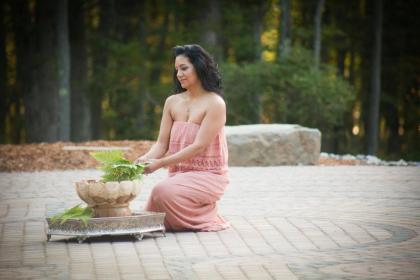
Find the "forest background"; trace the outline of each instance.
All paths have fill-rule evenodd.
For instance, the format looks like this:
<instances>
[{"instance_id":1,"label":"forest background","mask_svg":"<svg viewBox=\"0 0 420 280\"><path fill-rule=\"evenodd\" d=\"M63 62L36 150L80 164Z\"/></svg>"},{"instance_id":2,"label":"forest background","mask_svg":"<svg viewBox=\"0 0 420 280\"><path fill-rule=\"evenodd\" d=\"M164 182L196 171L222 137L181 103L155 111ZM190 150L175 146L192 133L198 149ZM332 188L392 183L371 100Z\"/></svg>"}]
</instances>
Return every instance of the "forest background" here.
<instances>
[{"instance_id":1,"label":"forest background","mask_svg":"<svg viewBox=\"0 0 420 280\"><path fill-rule=\"evenodd\" d=\"M335 153L374 154L386 159L420 160L420 72L419 4L414 0L399 1L383 0L235 0L175 0L171 1L89 0L3 0L0 4L0 142L17 144L39 142L139 139L155 140L158 132L160 117L165 98L171 94L172 88L173 61L171 48L176 45L199 43L215 57L222 75L225 99L228 107L227 125L259 123L293 123L320 129L322 133L322 151Z\"/></svg>"}]
</instances>

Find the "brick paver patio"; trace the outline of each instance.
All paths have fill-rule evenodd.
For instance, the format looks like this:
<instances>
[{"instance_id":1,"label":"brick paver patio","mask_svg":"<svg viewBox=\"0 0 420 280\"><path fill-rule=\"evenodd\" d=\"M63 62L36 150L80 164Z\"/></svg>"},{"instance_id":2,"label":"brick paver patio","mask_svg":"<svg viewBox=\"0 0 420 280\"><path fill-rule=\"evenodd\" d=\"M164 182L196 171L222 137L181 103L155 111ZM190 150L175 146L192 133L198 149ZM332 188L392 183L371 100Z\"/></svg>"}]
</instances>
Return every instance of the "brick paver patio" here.
<instances>
[{"instance_id":1,"label":"brick paver patio","mask_svg":"<svg viewBox=\"0 0 420 280\"><path fill-rule=\"evenodd\" d=\"M420 167L338 166L334 167L311 166L287 167L241 168L235 167L230 169L231 183L220 203L220 213L232 222L231 229L215 233L168 233L166 237L147 236L139 242L129 236L92 238L79 245L75 240L53 235L52 241L46 243L45 228L45 216L80 202L71 183L79 179L94 178L100 176L97 170L22 173L0 173L0 279L420 279ZM141 209L155 183L166 176L166 171L160 171L145 178L142 193L132 204L133 209Z\"/></svg>"}]
</instances>

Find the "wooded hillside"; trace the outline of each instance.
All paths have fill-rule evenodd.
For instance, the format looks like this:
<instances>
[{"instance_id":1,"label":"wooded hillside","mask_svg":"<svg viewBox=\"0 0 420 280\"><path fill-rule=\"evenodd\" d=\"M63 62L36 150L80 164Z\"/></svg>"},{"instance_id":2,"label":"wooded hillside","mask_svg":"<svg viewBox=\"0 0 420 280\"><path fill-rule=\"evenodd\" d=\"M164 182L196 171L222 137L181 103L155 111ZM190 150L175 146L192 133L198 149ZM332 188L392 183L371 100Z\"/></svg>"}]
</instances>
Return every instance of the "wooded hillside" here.
<instances>
[{"instance_id":1,"label":"wooded hillside","mask_svg":"<svg viewBox=\"0 0 420 280\"><path fill-rule=\"evenodd\" d=\"M364 0L344 1L320 0L250 0L242 1L220 0L195 1L187 0L161 1L71 0L5 0L0 2L0 143L26 143L39 142L138 139L154 140L158 132L160 116L165 98L171 94L173 65L170 49L175 45L198 43L210 51L218 62L222 75L225 99L228 105L228 124L271 123L295 123L320 129L323 135L322 151L338 153L361 153L378 154L381 158L420 160L420 151L417 147L420 142L420 66L419 6L417 1Z\"/></svg>"}]
</instances>

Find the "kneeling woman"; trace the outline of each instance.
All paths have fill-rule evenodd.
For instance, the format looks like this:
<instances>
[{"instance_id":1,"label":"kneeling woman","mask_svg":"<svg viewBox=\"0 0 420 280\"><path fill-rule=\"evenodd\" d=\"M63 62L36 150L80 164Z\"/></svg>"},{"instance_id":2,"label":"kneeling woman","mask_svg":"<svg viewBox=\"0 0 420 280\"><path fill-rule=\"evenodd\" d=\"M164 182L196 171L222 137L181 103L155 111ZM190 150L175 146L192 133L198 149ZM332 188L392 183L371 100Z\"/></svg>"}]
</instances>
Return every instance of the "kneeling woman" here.
<instances>
[{"instance_id":1,"label":"kneeling woman","mask_svg":"<svg viewBox=\"0 0 420 280\"><path fill-rule=\"evenodd\" d=\"M228 152L224 129L226 118L226 106L221 94L221 79L215 63L209 54L200 45L187 45L174 47L174 73L175 93L167 98L164 106L159 135L156 143L148 152L135 161L140 162L151 162L145 169L145 173L151 173L160 168L168 167L169 177L155 186L147 203L145 211L166 212L165 225L166 229L171 231L217 231L227 228L228 224L218 213L216 202L220 199L229 182L228 177Z\"/></svg>"}]
</instances>

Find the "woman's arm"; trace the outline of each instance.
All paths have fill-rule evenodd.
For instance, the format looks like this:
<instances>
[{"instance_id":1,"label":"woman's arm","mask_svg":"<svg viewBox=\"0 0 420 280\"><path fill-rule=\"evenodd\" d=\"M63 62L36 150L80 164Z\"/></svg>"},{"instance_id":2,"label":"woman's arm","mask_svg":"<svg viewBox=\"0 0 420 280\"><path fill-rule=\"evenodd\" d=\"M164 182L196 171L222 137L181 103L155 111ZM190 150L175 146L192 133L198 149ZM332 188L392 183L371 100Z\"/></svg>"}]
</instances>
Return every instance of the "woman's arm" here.
<instances>
[{"instance_id":1,"label":"woman's arm","mask_svg":"<svg viewBox=\"0 0 420 280\"><path fill-rule=\"evenodd\" d=\"M174 154L158 159L154 161L145 168L145 173L151 173L160 168L170 165L176 164L183 161L193 157L201 152L208 147L215 138L219 132L225 124L226 118L226 106L222 98L217 98L210 105L202 122L200 128L194 141L192 144Z\"/></svg>"},{"instance_id":2,"label":"woman's arm","mask_svg":"<svg viewBox=\"0 0 420 280\"><path fill-rule=\"evenodd\" d=\"M173 102L174 96L169 96L166 100L164 106L161 121L158 139L148 152L134 161L137 163L145 162L151 159L158 159L162 157L167 152L169 145L170 133L173 122L170 112L171 105Z\"/></svg>"}]
</instances>

